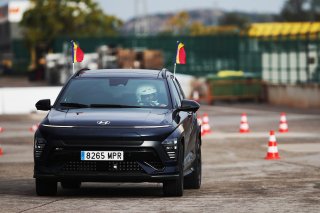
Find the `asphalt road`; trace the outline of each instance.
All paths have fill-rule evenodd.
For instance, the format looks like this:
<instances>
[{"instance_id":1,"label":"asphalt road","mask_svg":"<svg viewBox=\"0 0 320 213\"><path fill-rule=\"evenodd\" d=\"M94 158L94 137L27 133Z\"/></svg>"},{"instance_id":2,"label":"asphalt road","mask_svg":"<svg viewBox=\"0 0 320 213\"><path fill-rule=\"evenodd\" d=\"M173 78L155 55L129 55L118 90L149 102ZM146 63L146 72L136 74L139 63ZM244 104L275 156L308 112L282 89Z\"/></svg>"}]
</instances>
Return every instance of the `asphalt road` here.
<instances>
[{"instance_id":1,"label":"asphalt road","mask_svg":"<svg viewBox=\"0 0 320 213\"><path fill-rule=\"evenodd\" d=\"M32 133L28 131L31 125L39 122L44 115L40 114L11 116L0 116L0 125L6 129L0 135L0 145L5 153L0 158L0 212L55 212L59 211L72 212L269 212L320 212L320 110L302 110L271 106L263 104L227 104L212 106L202 106L199 114L208 113L213 133L203 136L203 182L200 190L185 190L184 197L174 198L167 198L162 196L162 185L150 183L84 183L80 190L64 190L59 187L57 197L38 197L35 193L34 181L32 177L33 172L32 151ZM289 128L289 133L276 133L280 160L264 160L267 150L270 129L278 130L280 112L286 111ZM250 127L250 133L242 134L238 133L241 112L247 113Z\"/></svg>"}]
</instances>

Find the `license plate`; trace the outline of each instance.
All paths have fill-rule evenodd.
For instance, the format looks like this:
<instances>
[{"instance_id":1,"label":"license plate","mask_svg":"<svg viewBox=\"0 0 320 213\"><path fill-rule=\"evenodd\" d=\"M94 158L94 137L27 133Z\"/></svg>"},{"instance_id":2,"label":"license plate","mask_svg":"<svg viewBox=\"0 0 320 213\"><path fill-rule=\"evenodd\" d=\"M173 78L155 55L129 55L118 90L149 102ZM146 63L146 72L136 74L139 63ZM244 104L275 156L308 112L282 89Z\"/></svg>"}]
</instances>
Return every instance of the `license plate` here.
<instances>
[{"instance_id":1,"label":"license plate","mask_svg":"<svg viewBox=\"0 0 320 213\"><path fill-rule=\"evenodd\" d=\"M81 151L81 160L86 161L123 161L124 157L123 151Z\"/></svg>"}]
</instances>

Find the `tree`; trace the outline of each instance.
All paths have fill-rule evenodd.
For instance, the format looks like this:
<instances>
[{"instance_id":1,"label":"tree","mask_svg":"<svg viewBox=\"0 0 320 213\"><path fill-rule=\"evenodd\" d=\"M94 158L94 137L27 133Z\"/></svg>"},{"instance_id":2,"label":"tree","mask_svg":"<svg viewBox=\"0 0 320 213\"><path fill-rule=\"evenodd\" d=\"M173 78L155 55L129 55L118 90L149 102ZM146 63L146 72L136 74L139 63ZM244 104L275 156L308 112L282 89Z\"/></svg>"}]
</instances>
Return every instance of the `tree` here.
<instances>
[{"instance_id":1,"label":"tree","mask_svg":"<svg viewBox=\"0 0 320 213\"><path fill-rule=\"evenodd\" d=\"M209 35L222 34L220 33L227 34L234 33L239 31L238 27L234 25L222 26L207 26L202 23L203 22L197 21L192 22L191 23L190 18L188 13L183 11L175 15L168 19L167 24L167 30L164 31L159 34L162 35L180 35L178 36L185 35L198 36Z\"/></svg>"},{"instance_id":2,"label":"tree","mask_svg":"<svg viewBox=\"0 0 320 213\"><path fill-rule=\"evenodd\" d=\"M305 9L305 5L308 3L307 0L287 0L284 5L280 14L280 20L285 21L294 22L303 21L307 21L308 19L308 15L306 10Z\"/></svg>"},{"instance_id":3,"label":"tree","mask_svg":"<svg viewBox=\"0 0 320 213\"><path fill-rule=\"evenodd\" d=\"M197 21L198 22L193 22L190 27L190 35L195 36L202 35L206 34L206 25L205 27L202 23Z\"/></svg>"},{"instance_id":4,"label":"tree","mask_svg":"<svg viewBox=\"0 0 320 213\"><path fill-rule=\"evenodd\" d=\"M284 5L282 9L278 18L278 20L283 21L292 22L313 21L319 21L320 19L320 0L287 0Z\"/></svg>"},{"instance_id":5,"label":"tree","mask_svg":"<svg viewBox=\"0 0 320 213\"><path fill-rule=\"evenodd\" d=\"M199 22L193 22L190 27L189 31L191 36L198 36L209 35L226 34L230 34L239 33L239 29L238 27L234 25L216 26L206 26Z\"/></svg>"},{"instance_id":6,"label":"tree","mask_svg":"<svg viewBox=\"0 0 320 213\"><path fill-rule=\"evenodd\" d=\"M189 14L186 12L185 11L178 13L179 14L173 16L167 21L167 25L169 29L168 31L175 35L186 35L188 34L189 22Z\"/></svg>"},{"instance_id":7,"label":"tree","mask_svg":"<svg viewBox=\"0 0 320 213\"><path fill-rule=\"evenodd\" d=\"M23 18L20 24L24 29L25 38L30 49L32 58L31 65L33 69L37 65L36 61L40 58L43 53L47 52L52 46L54 39L61 35L72 37L96 36L117 35L117 28L122 25L122 21L112 16L105 15L103 12L93 0L30 0L33 6L23 14Z\"/></svg>"},{"instance_id":8,"label":"tree","mask_svg":"<svg viewBox=\"0 0 320 213\"><path fill-rule=\"evenodd\" d=\"M225 25L229 26L231 25L239 27L240 29L244 29L248 25L249 21L246 17L242 16L242 15L235 12L229 12L231 13L226 13L219 21L219 25Z\"/></svg>"}]
</instances>

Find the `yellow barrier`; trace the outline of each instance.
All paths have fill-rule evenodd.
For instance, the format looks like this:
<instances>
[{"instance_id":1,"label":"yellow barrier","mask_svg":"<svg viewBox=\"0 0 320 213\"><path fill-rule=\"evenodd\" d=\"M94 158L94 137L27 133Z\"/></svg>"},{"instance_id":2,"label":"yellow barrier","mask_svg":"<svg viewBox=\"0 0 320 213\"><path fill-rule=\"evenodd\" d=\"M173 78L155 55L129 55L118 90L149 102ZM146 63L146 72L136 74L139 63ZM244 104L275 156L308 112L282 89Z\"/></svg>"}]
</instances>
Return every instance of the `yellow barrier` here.
<instances>
[{"instance_id":1,"label":"yellow barrier","mask_svg":"<svg viewBox=\"0 0 320 213\"><path fill-rule=\"evenodd\" d=\"M248 35L251 37L272 37L283 36L287 36L292 35L290 36L304 35L320 33L320 22L297 22L287 23L285 22L281 23L276 22L272 23L260 23L252 24L248 31Z\"/></svg>"}]
</instances>

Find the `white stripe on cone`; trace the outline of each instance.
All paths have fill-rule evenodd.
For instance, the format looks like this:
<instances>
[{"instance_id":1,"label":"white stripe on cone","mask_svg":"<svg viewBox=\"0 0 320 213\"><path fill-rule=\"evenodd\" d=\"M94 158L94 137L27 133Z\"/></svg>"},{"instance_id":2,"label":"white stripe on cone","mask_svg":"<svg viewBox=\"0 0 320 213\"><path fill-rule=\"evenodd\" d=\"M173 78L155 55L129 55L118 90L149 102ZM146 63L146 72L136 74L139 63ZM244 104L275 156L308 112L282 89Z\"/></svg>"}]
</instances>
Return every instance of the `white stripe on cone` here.
<instances>
[{"instance_id":1,"label":"white stripe on cone","mask_svg":"<svg viewBox=\"0 0 320 213\"><path fill-rule=\"evenodd\" d=\"M280 120L282 122L286 122L286 116L285 115L281 115Z\"/></svg>"},{"instance_id":2,"label":"white stripe on cone","mask_svg":"<svg viewBox=\"0 0 320 213\"><path fill-rule=\"evenodd\" d=\"M278 153L278 149L277 146L269 146L268 149L268 153Z\"/></svg>"},{"instance_id":3,"label":"white stripe on cone","mask_svg":"<svg viewBox=\"0 0 320 213\"><path fill-rule=\"evenodd\" d=\"M287 123L281 123L280 125L280 129L288 129L288 127Z\"/></svg>"},{"instance_id":4,"label":"white stripe on cone","mask_svg":"<svg viewBox=\"0 0 320 213\"><path fill-rule=\"evenodd\" d=\"M270 135L269 140L271 142L276 142L276 138L275 135Z\"/></svg>"},{"instance_id":5,"label":"white stripe on cone","mask_svg":"<svg viewBox=\"0 0 320 213\"><path fill-rule=\"evenodd\" d=\"M240 129L244 130L248 130L249 128L249 127L248 123L241 123L240 125Z\"/></svg>"},{"instance_id":6,"label":"white stripe on cone","mask_svg":"<svg viewBox=\"0 0 320 213\"><path fill-rule=\"evenodd\" d=\"M246 115L242 115L241 118L241 122L247 122L248 120L247 121L247 116Z\"/></svg>"}]
</instances>

